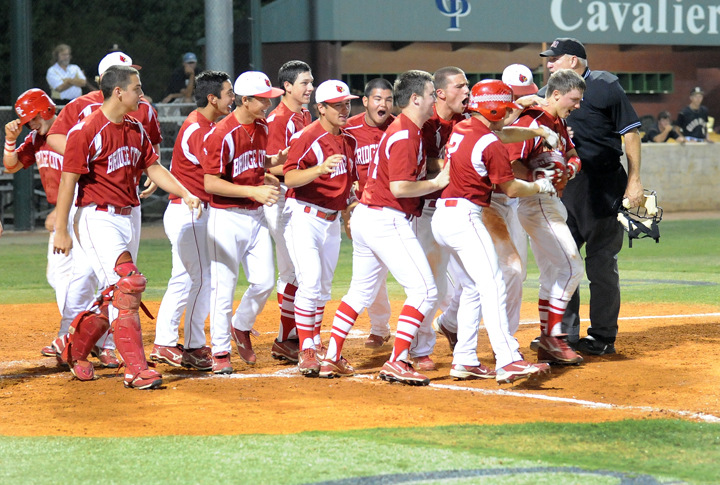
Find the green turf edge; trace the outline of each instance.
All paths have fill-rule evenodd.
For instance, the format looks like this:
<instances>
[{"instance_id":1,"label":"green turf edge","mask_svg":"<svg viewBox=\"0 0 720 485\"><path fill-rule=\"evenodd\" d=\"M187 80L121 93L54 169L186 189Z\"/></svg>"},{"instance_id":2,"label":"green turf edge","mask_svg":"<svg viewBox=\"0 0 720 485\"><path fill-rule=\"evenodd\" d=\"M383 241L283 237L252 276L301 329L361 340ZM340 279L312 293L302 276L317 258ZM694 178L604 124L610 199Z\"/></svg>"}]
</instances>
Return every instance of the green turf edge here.
<instances>
[{"instance_id":1,"label":"green turf edge","mask_svg":"<svg viewBox=\"0 0 720 485\"><path fill-rule=\"evenodd\" d=\"M716 252L720 244L720 220L697 220L693 221L663 221L661 243L657 244L648 239L636 241L631 249L626 245L619 257L620 276L624 303L637 302L655 302L717 305L720 291L720 253ZM3 255L0 259L0 304L53 302L54 296L45 279L47 244L39 242L20 244L17 240L10 245L0 238L0 249ZM161 301L170 275L170 245L168 239L146 239L141 242L138 265L148 279L148 287L142 298L146 301ZM348 291L351 275L352 245L344 239L333 285L332 299L338 300ZM527 279L524 285L523 300L529 302L537 299L538 270L530 253ZM390 277L388 283L390 298L394 300L404 300L403 289ZM239 300L247 285L241 271L235 298ZM582 302L588 302L587 279L580 285ZM688 283L670 283L675 281Z\"/></svg>"},{"instance_id":2,"label":"green turf edge","mask_svg":"<svg viewBox=\"0 0 720 485\"><path fill-rule=\"evenodd\" d=\"M416 428L384 428L339 432L310 432L288 435L247 435L196 437L184 436L160 436L145 438L0 437L0 479L6 483L47 483L50 477L60 477L67 483L219 483L307 483L334 479L424 471L486 468L577 467L588 470L607 470L633 475L650 475L662 482L682 480L691 483L715 483L720 475L720 425L676 420L627 420L607 423L572 423L564 424L540 422L514 425L464 425ZM552 475L550 483L577 483L578 477L571 474ZM608 483L607 477L583 475L582 483Z\"/></svg>"}]
</instances>

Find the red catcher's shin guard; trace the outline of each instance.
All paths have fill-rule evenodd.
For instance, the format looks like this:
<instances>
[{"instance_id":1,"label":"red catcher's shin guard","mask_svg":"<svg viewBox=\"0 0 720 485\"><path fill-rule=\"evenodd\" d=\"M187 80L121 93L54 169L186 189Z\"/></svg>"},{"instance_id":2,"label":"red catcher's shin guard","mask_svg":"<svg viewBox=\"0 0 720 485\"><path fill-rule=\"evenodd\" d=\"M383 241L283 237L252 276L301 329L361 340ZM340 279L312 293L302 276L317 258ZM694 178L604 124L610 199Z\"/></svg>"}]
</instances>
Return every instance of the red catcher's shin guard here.
<instances>
[{"instance_id":1,"label":"red catcher's shin guard","mask_svg":"<svg viewBox=\"0 0 720 485\"><path fill-rule=\"evenodd\" d=\"M73 320L69 329L68 341L62 353L62 359L69 364L72 373L81 381L88 381L94 379L94 368L87 358L96 342L107 330L110 327L107 315L107 305L102 305L99 310L88 310L81 313Z\"/></svg>"},{"instance_id":2,"label":"red catcher's shin guard","mask_svg":"<svg viewBox=\"0 0 720 485\"><path fill-rule=\"evenodd\" d=\"M140 307L142 294L146 286L146 279L141 273L132 273L126 276L121 277L117 283L113 298L113 305L118 311L118 316L113 322L116 346L126 365L125 381L131 381L141 372L148 368L142 341L142 335L138 311Z\"/></svg>"}]
</instances>

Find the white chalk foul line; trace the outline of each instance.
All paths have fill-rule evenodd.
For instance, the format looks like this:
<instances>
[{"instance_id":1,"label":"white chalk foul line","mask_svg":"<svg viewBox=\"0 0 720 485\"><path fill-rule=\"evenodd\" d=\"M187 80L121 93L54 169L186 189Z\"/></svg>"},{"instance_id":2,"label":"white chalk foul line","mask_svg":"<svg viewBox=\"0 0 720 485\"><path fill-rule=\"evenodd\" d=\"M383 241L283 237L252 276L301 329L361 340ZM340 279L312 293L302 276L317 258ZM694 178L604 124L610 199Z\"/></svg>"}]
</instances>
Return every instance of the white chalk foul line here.
<instances>
[{"instance_id":1,"label":"white chalk foul line","mask_svg":"<svg viewBox=\"0 0 720 485\"><path fill-rule=\"evenodd\" d=\"M489 395L541 400L568 404L597 409L620 410L648 412L663 412L686 418L712 423L720 423L720 417L708 414L689 411L657 408L646 406L621 405L532 393L499 389L495 390L448 384L441 384L431 383L428 387L432 389L462 392L471 392ZM169 377L204 379L254 379L277 378L299 378L303 377L294 365L269 374L256 373L250 374L241 374L237 373L221 375L217 375L193 372L168 374ZM60 371L56 373L39 375L26 373L9 375L0 375L0 379L55 378L69 378L69 373ZM358 381L379 379L374 375L360 374L355 376L343 379ZM14 361L1 364L0 369L6 369L13 365L28 365L27 361Z\"/></svg>"},{"instance_id":2,"label":"white chalk foul line","mask_svg":"<svg viewBox=\"0 0 720 485\"><path fill-rule=\"evenodd\" d=\"M548 395L498 389L493 390L448 384L439 384L431 383L428 387L433 389L463 392L473 392L486 395L503 396L550 401L597 409L620 410L648 412L662 412L711 423L720 423L720 417L704 413L680 410L654 408L649 406L639 406L621 405L552 396ZM232 374L220 376L210 376L233 379L264 378L280 378L305 377L300 375L296 368L292 367L270 374ZM378 379L375 375L361 374L344 379L353 380L373 380ZM187 377L192 377L192 374L186 374Z\"/></svg>"}]
</instances>

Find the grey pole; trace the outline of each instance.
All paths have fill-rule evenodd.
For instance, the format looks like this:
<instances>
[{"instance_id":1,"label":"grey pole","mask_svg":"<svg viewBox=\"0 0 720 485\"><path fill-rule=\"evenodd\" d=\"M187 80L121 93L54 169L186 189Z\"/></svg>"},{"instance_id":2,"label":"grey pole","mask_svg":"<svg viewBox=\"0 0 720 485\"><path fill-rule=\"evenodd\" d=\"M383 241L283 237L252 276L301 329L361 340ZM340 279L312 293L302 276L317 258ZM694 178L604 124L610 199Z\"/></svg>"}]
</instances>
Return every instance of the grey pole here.
<instances>
[{"instance_id":1,"label":"grey pole","mask_svg":"<svg viewBox=\"0 0 720 485\"><path fill-rule=\"evenodd\" d=\"M10 62L11 70L11 93L13 102L22 93L33 86L32 71L31 26L31 18L32 4L31 0L13 0L11 4L10 28L11 48ZM16 173L13 180L13 199L14 227L15 231L24 231L33 229L33 211L32 206L33 184L33 175L35 168L23 170ZM18 145L23 141L19 138Z\"/></svg>"},{"instance_id":2,"label":"grey pole","mask_svg":"<svg viewBox=\"0 0 720 485\"><path fill-rule=\"evenodd\" d=\"M261 24L261 0L251 0L250 18L249 23L251 27L250 66L253 70L262 71L262 47Z\"/></svg>"},{"instance_id":3,"label":"grey pole","mask_svg":"<svg viewBox=\"0 0 720 485\"><path fill-rule=\"evenodd\" d=\"M232 0L205 0L206 69L219 70L226 72L234 79L233 27L233 4Z\"/></svg>"}]
</instances>

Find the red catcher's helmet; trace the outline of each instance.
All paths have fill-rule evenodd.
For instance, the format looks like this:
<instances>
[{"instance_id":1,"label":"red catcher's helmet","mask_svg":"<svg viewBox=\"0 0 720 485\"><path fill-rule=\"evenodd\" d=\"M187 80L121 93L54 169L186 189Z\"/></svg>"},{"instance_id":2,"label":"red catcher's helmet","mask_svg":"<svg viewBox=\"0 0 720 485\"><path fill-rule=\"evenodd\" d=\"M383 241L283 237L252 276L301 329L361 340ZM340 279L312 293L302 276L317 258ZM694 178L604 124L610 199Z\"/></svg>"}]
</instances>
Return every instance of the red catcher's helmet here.
<instances>
[{"instance_id":1,"label":"red catcher's helmet","mask_svg":"<svg viewBox=\"0 0 720 485\"><path fill-rule=\"evenodd\" d=\"M479 82L472 87L467 107L468 110L480 113L488 120L492 122L503 120L506 114L507 108L521 108L513 102L513 93L511 87L499 80L493 80L487 79Z\"/></svg>"},{"instance_id":2,"label":"red catcher's helmet","mask_svg":"<svg viewBox=\"0 0 720 485\"><path fill-rule=\"evenodd\" d=\"M40 89L32 88L20 95L15 104L15 110L19 118L22 126L40 114L44 120L48 120L52 118L56 111L56 105L45 92Z\"/></svg>"}]
</instances>

